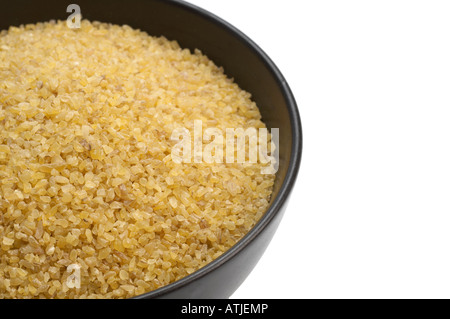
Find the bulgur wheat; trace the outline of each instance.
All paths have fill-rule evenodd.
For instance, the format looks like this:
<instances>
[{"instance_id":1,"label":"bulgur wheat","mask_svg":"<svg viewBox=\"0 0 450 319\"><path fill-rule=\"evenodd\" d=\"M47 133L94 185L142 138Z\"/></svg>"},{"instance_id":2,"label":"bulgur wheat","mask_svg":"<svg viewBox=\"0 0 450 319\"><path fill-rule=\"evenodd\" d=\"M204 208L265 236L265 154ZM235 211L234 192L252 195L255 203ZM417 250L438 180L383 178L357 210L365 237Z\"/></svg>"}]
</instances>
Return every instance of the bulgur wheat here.
<instances>
[{"instance_id":1,"label":"bulgur wheat","mask_svg":"<svg viewBox=\"0 0 450 319\"><path fill-rule=\"evenodd\" d=\"M178 127L192 128L194 120L202 120L206 128L250 127L265 128L258 109L248 93L240 89L223 71L198 50L193 53L162 37L157 38L127 26L120 26L83 20L80 29L70 29L61 21L14 27L0 32L0 298L127 298L151 291L187 276L218 257L245 235L264 213L268 206L275 175L262 175L263 164L185 164L175 164L171 158L171 132ZM74 264L80 267L80 288L68 287L69 266Z\"/></svg>"}]
</instances>

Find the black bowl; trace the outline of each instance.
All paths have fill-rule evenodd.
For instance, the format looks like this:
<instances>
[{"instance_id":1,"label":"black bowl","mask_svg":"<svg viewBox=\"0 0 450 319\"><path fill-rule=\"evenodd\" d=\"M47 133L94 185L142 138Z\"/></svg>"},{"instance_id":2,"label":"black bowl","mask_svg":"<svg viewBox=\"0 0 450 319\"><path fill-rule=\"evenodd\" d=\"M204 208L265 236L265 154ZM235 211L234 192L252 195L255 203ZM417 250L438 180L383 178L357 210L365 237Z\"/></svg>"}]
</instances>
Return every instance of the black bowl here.
<instances>
[{"instance_id":1,"label":"black bowl","mask_svg":"<svg viewBox=\"0 0 450 319\"><path fill-rule=\"evenodd\" d=\"M141 295L135 298L228 298L242 283L254 267L264 252L279 224L298 173L302 149L302 133L299 115L295 100L288 85L279 70L265 53L250 39L234 27L211 13L185 2L170 0L131 0L123 1L101 0L95 1L78 0L74 2L80 6L83 18L122 25L126 24L156 36L163 35L169 39L178 41L181 46L192 50L198 48L218 65L224 67L226 75L234 78L241 88L251 93L263 116L263 120L269 128L279 128L279 166L270 207L262 218L246 236L220 257L194 273L176 282L151 292ZM75 1L57 0L38 1L26 0L3 1L0 12L0 30L6 29L10 26L59 19L66 20L70 13L66 12L67 6Z\"/></svg>"}]
</instances>

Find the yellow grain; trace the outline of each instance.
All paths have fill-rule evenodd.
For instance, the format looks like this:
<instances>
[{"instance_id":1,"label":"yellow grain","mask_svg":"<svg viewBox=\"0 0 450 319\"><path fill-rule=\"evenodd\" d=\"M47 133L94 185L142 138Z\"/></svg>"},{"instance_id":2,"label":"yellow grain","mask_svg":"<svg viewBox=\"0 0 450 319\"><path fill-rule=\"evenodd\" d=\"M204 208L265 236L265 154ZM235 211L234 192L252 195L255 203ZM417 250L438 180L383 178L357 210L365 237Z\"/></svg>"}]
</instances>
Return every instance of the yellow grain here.
<instances>
[{"instance_id":1,"label":"yellow grain","mask_svg":"<svg viewBox=\"0 0 450 319\"><path fill-rule=\"evenodd\" d=\"M191 128L195 120L203 120L204 128L263 128L259 111L249 94L241 89L210 60L198 50L191 52L162 37L152 37L144 32L127 27L83 20L79 30L71 29L62 21L15 27L0 33L0 260L0 298L126 298L165 286L192 273L218 257L245 235L264 213L269 204L274 175L262 175L263 164L178 164L169 156L173 146L170 136L175 129L181 127ZM81 289L69 288L66 280L72 274L67 267L78 264L81 275Z\"/></svg>"}]
</instances>

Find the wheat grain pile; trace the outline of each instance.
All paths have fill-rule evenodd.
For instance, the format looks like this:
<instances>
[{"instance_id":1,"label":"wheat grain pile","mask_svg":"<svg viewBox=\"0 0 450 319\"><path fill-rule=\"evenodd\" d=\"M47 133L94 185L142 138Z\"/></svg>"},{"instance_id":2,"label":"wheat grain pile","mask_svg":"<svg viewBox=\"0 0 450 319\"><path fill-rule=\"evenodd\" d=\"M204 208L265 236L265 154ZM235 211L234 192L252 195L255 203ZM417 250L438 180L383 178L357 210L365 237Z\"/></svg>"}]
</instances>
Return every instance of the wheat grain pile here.
<instances>
[{"instance_id":1,"label":"wheat grain pile","mask_svg":"<svg viewBox=\"0 0 450 319\"><path fill-rule=\"evenodd\" d=\"M151 291L187 276L218 257L245 235L264 213L268 206L275 175L261 175L262 164L177 164L172 160L171 151L174 144L170 137L174 129L181 127L191 129L194 120L203 120L204 128L265 127L257 107L248 93L240 89L223 71L199 51L193 53L162 37L157 38L127 26L120 26L83 20L80 29L69 29L64 22L49 22L10 28L0 33L0 298L127 298ZM80 289L67 286L68 267L74 264L79 265L81 277Z\"/></svg>"}]
</instances>

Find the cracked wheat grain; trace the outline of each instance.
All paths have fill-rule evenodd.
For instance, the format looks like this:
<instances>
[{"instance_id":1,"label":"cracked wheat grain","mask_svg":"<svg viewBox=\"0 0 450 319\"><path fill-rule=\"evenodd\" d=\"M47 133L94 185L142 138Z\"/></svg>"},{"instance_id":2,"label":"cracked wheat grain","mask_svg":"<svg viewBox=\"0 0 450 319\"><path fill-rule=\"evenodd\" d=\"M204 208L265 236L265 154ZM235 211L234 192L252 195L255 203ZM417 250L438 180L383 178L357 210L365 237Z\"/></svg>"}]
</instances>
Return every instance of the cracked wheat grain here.
<instances>
[{"instance_id":1,"label":"cracked wheat grain","mask_svg":"<svg viewBox=\"0 0 450 319\"><path fill-rule=\"evenodd\" d=\"M192 128L193 120L202 120L205 128L264 127L257 107L245 93L203 54L180 48L176 42L150 36L133 28L83 20L80 30L69 29L64 22L41 23L11 28L0 33L0 298L127 298L151 291L187 276L218 257L246 234L267 209L275 175L261 175L262 164L175 164L171 158L171 132L178 127ZM67 287L67 267L72 264L80 265L81 287L77 289Z\"/></svg>"}]
</instances>

